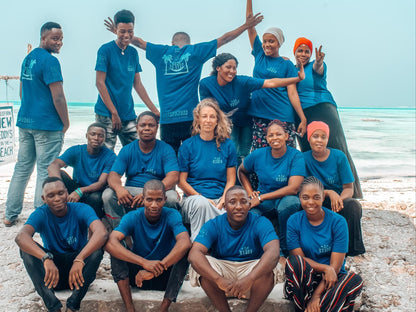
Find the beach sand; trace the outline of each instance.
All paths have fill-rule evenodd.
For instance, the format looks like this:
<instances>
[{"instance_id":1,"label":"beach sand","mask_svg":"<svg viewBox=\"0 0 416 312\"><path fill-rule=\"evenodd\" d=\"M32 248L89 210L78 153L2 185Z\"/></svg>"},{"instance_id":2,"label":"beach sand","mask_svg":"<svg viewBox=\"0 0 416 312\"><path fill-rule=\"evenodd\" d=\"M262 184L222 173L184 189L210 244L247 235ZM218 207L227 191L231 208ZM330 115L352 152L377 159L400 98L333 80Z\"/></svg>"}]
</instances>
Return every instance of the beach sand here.
<instances>
[{"instance_id":1,"label":"beach sand","mask_svg":"<svg viewBox=\"0 0 416 312\"><path fill-rule=\"evenodd\" d=\"M363 235L367 251L365 255L347 259L347 267L362 276L364 282L361 311L383 311L400 312L415 311L416 301L416 262L415 251L416 239L415 224L416 220L415 201L415 178L387 179L367 180L361 181L365 199L361 200L364 209L362 221ZM0 247L0 311L46 311L27 274L19 255L18 248L14 241L16 234L33 210L33 199L35 180L34 175L28 183L23 211L16 226L7 229L1 222L0 229L0 236L2 240ZM13 163L0 166L0 218L4 217L6 196L14 165ZM105 257L96 277L110 279L108 255Z\"/></svg>"}]
</instances>

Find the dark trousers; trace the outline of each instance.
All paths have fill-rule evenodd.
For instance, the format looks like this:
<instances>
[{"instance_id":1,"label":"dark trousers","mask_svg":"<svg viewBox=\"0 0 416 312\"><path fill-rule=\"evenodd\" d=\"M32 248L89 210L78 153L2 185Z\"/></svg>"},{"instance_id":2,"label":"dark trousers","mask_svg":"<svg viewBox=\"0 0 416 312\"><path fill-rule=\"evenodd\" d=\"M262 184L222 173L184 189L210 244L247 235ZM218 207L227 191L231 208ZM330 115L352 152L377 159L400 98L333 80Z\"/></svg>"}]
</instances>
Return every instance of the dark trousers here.
<instances>
[{"instance_id":1,"label":"dark trousers","mask_svg":"<svg viewBox=\"0 0 416 312\"><path fill-rule=\"evenodd\" d=\"M54 258L54 262L59 271L59 280L58 284L54 289L46 287L44 282L45 272L44 266L41 260L27 253L20 251L25 267L31 279L38 294L41 296L48 311L52 312L56 311L62 307L61 303L55 295L54 290L58 290L69 289L68 279L70 270L73 264L73 260L77 257L79 251L64 253L65 254L53 253ZM95 279L97 271L103 256L103 250L99 249L94 252L84 260L85 264L83 269L84 285L78 290L74 289L71 296L67 300L67 307L73 310L79 310L81 301L84 297L90 285ZM41 247L46 252L48 251Z\"/></svg>"},{"instance_id":2,"label":"dark trousers","mask_svg":"<svg viewBox=\"0 0 416 312\"><path fill-rule=\"evenodd\" d=\"M336 106L330 103L321 103L303 110L308 124L314 121L322 121L329 125L330 133L327 146L333 148L341 150L347 157L355 179L354 186L354 198L363 198L360 182L354 163L348 149L347 143ZM307 133L298 141L303 152L307 151L311 149L308 141L307 140ZM299 125L300 121L298 117L296 117L296 127Z\"/></svg>"},{"instance_id":3,"label":"dark trousers","mask_svg":"<svg viewBox=\"0 0 416 312\"><path fill-rule=\"evenodd\" d=\"M159 276L147 281L143 281L143 286L139 289L148 290L154 290L165 291L164 298L168 299L172 302L176 302L176 299L181 288L188 268L187 254L174 265L164 272ZM137 287L135 281L135 277L139 271L143 269L141 266L120 260L112 256L111 257L111 265L113 278L115 282L129 278L129 282L132 287Z\"/></svg>"},{"instance_id":4,"label":"dark trousers","mask_svg":"<svg viewBox=\"0 0 416 312\"><path fill-rule=\"evenodd\" d=\"M104 217L103 205L102 196L103 191L98 191L96 192L86 193L81 197L80 202L87 204L93 208L97 215L100 219ZM63 170L61 170L61 177L67 189L69 194L76 190L77 188L82 187L82 186L77 183Z\"/></svg>"},{"instance_id":5,"label":"dark trousers","mask_svg":"<svg viewBox=\"0 0 416 312\"><path fill-rule=\"evenodd\" d=\"M291 255L287 259L285 270L286 280L284 287L284 291L285 297L294 302L296 312L304 311L316 288L322 280L322 274L315 272L313 268L300 256ZM320 311L325 311L329 312L336 311L353 311L354 303L361 290L363 282L360 276L351 272L344 274L338 274L338 280L333 287L324 291L321 296L320 305Z\"/></svg>"},{"instance_id":6,"label":"dark trousers","mask_svg":"<svg viewBox=\"0 0 416 312\"><path fill-rule=\"evenodd\" d=\"M180 146L183 141L190 137L191 137L191 133L192 121L186 121L184 122L175 123L167 124L160 124L160 130L161 140L167 143L172 146L177 155Z\"/></svg>"},{"instance_id":7,"label":"dark trousers","mask_svg":"<svg viewBox=\"0 0 416 312\"><path fill-rule=\"evenodd\" d=\"M348 198L343 201L344 207L341 211L337 212L341 215L346 219L348 227L349 237L349 246L347 256L353 256L359 255L365 253L365 249L362 236L361 222L362 212L362 207L359 201L353 198ZM323 206L331 210L331 200L327 197L324 202Z\"/></svg>"}]
</instances>

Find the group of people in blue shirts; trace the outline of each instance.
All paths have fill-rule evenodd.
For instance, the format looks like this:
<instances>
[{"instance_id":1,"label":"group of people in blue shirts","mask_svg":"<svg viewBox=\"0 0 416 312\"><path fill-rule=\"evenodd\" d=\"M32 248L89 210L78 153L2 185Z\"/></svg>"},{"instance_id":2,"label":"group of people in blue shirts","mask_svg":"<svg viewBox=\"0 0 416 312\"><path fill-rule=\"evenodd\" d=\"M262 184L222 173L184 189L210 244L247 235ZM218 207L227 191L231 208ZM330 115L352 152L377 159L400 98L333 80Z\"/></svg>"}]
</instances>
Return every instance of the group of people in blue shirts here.
<instances>
[{"instance_id":1,"label":"group of people in blue shirts","mask_svg":"<svg viewBox=\"0 0 416 312\"><path fill-rule=\"evenodd\" d=\"M251 0L247 0L246 23L213 41L192 45L188 34L181 32L174 34L171 46L154 44L134 36L134 14L124 9L105 21L106 28L117 35L117 39L105 44L98 50L96 66L96 83L99 94L95 107L96 121L87 128L87 144L74 146L48 164L49 182L59 189L61 181L67 191L67 197L57 191L67 210L79 209L77 202L88 204L99 218L105 219L111 234L105 248L112 256L112 274L128 311L134 311L129 285L167 290L160 310L167 310L171 302L175 301L188 266L187 252L194 241L189 257L192 267L190 275L192 285L202 286L218 310L227 310L225 297L253 298L247 309L255 311L264 301L276 282L279 256L286 269L285 295L293 301L298 311L329 311L352 310L355 298L361 290L362 282L359 276L344 271L345 255L354 256L365 253L361 229L362 207L356 199L362 197L359 181L350 156L334 100L326 87L326 67L322 50L315 48L316 61L310 61L313 50L312 42L304 37L296 39L294 50L296 65L279 55L279 50L285 39L281 29L274 27L267 29L261 39L254 27L264 19L260 14L253 15ZM253 77L237 75L238 60L230 53L216 54L218 48L240 35L247 30L255 62ZM137 51L130 44L146 51L146 58L155 66L160 111L152 102L140 79L141 68ZM81 248L69 243L68 228L56 230L57 237L47 239L67 241L69 249L82 250L69 258L86 266L86 258L79 256L88 244L83 239ZM30 236L42 230L42 216L30 217L23 232ZM133 88L149 109L136 117L131 92ZM12 226L20 212L6 205L5 225ZM200 80L203 63L213 57L211 76ZM52 201L47 202L44 183L43 199L53 215L59 217L59 210ZM42 264L53 258L48 252L62 253L45 244ZM118 136L123 146L117 156L113 152ZM83 216L84 222L90 230L96 219ZM310 275L309 284L299 283L298 278L306 274ZM104 245L106 239L99 225L102 244L96 243L97 250ZM61 168L74 167L72 178ZM28 55L23 68L30 74L30 65ZM57 107L53 89L49 87L53 106ZM23 109L18 118L18 127L25 119ZM67 123L56 108L63 129ZM58 304L52 300L50 311L57 311ZM77 310L84 293L76 304L69 311ZM261 293L253 293L255 282ZM21 243L23 234L19 234L19 245L25 253ZM146 260L134 262L134 255ZM223 261L237 262L228 267ZM31 256L42 255L37 249ZM160 126L160 141L156 138ZM298 140L301 151L295 149ZM243 275L234 275L236 269ZM58 53L51 48L47 52ZM84 237L88 231L79 234Z\"/></svg>"}]
</instances>

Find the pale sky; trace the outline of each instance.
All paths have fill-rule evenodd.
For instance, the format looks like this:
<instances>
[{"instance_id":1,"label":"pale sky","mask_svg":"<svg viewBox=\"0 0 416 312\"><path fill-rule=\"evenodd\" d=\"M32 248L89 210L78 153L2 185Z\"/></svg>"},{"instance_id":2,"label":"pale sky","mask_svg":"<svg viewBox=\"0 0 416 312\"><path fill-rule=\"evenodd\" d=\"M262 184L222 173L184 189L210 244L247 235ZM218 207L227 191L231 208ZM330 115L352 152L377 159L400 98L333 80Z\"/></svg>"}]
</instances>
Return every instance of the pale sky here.
<instances>
[{"instance_id":1,"label":"pale sky","mask_svg":"<svg viewBox=\"0 0 416 312\"><path fill-rule=\"evenodd\" d=\"M264 14L264 21L256 27L259 34L269 27L276 26L283 30L286 40L279 52L293 61L293 45L296 38L303 36L312 40L314 46L324 45L322 50L326 53L325 61L328 67L328 87L340 107L415 107L415 0L388 0L303 0L291 1L269 0L253 0L253 11ZM135 34L148 42L170 44L172 34L177 31L189 32L193 43L212 40L244 23L245 17L245 0L149 0L143 1L109 0L44 0L40 1L20 0L0 0L0 11L2 15L0 62L0 75L20 75L20 67L26 52L26 46L29 42L35 47L39 45L39 31L42 24L48 21L54 21L61 24L64 34L64 45L58 57L61 63L64 80L64 88L68 102L95 102L98 94L95 85L95 63L98 47L116 37L104 28L103 19L114 14L121 9L130 9L136 16ZM251 75L254 61L246 32L238 38L220 49L217 53L226 52L234 54L239 59L238 74ZM139 49L140 62L143 69L141 75L143 83L153 101L158 104L154 67L145 57L145 53ZM18 81L9 81L8 100L18 100ZM6 101L5 82L0 80L0 101ZM210 74L212 60L205 63L202 78ZM135 94L135 102L140 104L140 100Z\"/></svg>"}]
</instances>

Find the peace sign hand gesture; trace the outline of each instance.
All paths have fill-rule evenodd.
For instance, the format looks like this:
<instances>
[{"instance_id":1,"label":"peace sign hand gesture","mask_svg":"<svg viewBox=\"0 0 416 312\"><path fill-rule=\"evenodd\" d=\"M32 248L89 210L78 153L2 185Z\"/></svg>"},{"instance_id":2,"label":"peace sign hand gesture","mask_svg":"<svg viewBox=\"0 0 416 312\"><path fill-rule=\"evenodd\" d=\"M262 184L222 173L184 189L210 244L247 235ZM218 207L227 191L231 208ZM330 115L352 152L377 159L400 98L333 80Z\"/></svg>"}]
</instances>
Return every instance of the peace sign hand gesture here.
<instances>
[{"instance_id":1,"label":"peace sign hand gesture","mask_svg":"<svg viewBox=\"0 0 416 312\"><path fill-rule=\"evenodd\" d=\"M325 56L325 52L324 54L321 50L322 50L322 44L319 48L319 51L316 47L315 50L315 62L319 63L317 64L322 64Z\"/></svg>"}]
</instances>

